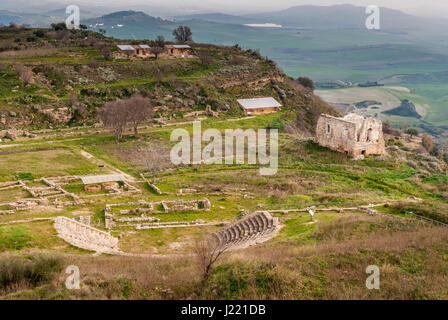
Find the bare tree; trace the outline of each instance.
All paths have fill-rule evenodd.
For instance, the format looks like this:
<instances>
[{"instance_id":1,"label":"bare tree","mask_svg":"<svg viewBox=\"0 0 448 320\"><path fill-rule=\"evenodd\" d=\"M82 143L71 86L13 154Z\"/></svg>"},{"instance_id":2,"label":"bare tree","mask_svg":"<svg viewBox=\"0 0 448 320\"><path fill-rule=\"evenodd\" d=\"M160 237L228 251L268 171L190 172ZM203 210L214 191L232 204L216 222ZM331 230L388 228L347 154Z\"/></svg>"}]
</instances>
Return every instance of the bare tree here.
<instances>
[{"instance_id":1,"label":"bare tree","mask_svg":"<svg viewBox=\"0 0 448 320\"><path fill-rule=\"evenodd\" d=\"M99 112L99 116L104 125L113 129L116 141L119 142L122 137L124 128L126 127L127 122L127 113L125 109L123 100L112 101L107 103L101 108Z\"/></svg>"},{"instance_id":2,"label":"bare tree","mask_svg":"<svg viewBox=\"0 0 448 320\"><path fill-rule=\"evenodd\" d=\"M221 246L217 238L209 235L204 237L196 242L195 247L195 254L204 280L208 278L213 270L214 265L221 256L226 251L227 247Z\"/></svg>"},{"instance_id":3,"label":"bare tree","mask_svg":"<svg viewBox=\"0 0 448 320\"><path fill-rule=\"evenodd\" d=\"M108 46L104 46L101 50L101 53L105 59L106 60L110 60L112 56L112 53Z\"/></svg>"},{"instance_id":4,"label":"bare tree","mask_svg":"<svg viewBox=\"0 0 448 320\"><path fill-rule=\"evenodd\" d=\"M158 59L158 56L162 53L164 52L164 48L159 46L154 46L156 47L151 47L150 52L155 55L155 58Z\"/></svg>"},{"instance_id":5,"label":"bare tree","mask_svg":"<svg viewBox=\"0 0 448 320\"><path fill-rule=\"evenodd\" d=\"M162 70L160 69L158 69L155 77L157 85L159 86L163 80L164 79L164 75Z\"/></svg>"},{"instance_id":6,"label":"bare tree","mask_svg":"<svg viewBox=\"0 0 448 320\"><path fill-rule=\"evenodd\" d=\"M192 38L192 34L191 29L187 26L178 26L177 28L173 30L173 33L172 33L175 38L176 41L184 43L185 42L189 42L193 41Z\"/></svg>"},{"instance_id":7,"label":"bare tree","mask_svg":"<svg viewBox=\"0 0 448 320\"><path fill-rule=\"evenodd\" d=\"M131 98L124 100L125 107L127 114L127 122L132 125L134 131L134 135L137 139L138 135L138 125L143 122L150 120L154 114L154 109L151 103L150 99L144 97L140 94L134 94Z\"/></svg>"},{"instance_id":8,"label":"bare tree","mask_svg":"<svg viewBox=\"0 0 448 320\"><path fill-rule=\"evenodd\" d=\"M207 68L213 63L213 59L206 53L204 52L199 52L197 55L201 62L201 64Z\"/></svg>"},{"instance_id":9,"label":"bare tree","mask_svg":"<svg viewBox=\"0 0 448 320\"><path fill-rule=\"evenodd\" d=\"M138 125L143 122L151 119L154 113L154 109L149 99L137 94L128 99L112 101L105 104L101 109L99 113L100 118L104 125L113 128L117 143L121 139L124 130L129 124L133 128L135 137L138 137Z\"/></svg>"},{"instance_id":10,"label":"bare tree","mask_svg":"<svg viewBox=\"0 0 448 320\"><path fill-rule=\"evenodd\" d=\"M157 47L162 47L162 49L165 45L165 38L163 36L159 35L155 40L155 43Z\"/></svg>"},{"instance_id":11,"label":"bare tree","mask_svg":"<svg viewBox=\"0 0 448 320\"><path fill-rule=\"evenodd\" d=\"M142 167L144 167L146 172L150 173L153 179L153 184L155 184L157 176L162 172L170 168L174 167L170 159L170 148L162 143L154 142L149 142L137 148L130 150L126 150L127 156L131 161Z\"/></svg>"}]
</instances>

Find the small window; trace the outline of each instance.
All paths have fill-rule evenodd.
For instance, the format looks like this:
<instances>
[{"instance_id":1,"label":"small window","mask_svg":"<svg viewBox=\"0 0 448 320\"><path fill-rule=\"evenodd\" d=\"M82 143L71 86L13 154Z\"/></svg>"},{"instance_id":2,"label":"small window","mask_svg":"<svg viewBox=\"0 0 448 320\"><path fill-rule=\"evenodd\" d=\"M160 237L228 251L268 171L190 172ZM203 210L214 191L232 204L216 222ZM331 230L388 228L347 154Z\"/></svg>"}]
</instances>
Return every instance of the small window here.
<instances>
[{"instance_id":1,"label":"small window","mask_svg":"<svg viewBox=\"0 0 448 320\"><path fill-rule=\"evenodd\" d=\"M362 150L362 155L365 155L366 153L366 151L364 150Z\"/></svg>"},{"instance_id":2,"label":"small window","mask_svg":"<svg viewBox=\"0 0 448 320\"><path fill-rule=\"evenodd\" d=\"M331 128L329 123L328 125L327 123L327 133L330 133Z\"/></svg>"},{"instance_id":3,"label":"small window","mask_svg":"<svg viewBox=\"0 0 448 320\"><path fill-rule=\"evenodd\" d=\"M372 137L372 128L369 128L367 132L367 139L366 137L367 142L370 142Z\"/></svg>"}]
</instances>

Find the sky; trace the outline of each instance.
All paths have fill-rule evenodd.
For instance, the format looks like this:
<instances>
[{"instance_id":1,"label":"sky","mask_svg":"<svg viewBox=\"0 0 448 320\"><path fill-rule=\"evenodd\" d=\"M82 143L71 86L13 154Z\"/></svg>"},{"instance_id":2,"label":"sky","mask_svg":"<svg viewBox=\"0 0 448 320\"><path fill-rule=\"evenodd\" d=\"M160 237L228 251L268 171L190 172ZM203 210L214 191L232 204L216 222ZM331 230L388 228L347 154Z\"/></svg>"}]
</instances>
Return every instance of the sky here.
<instances>
[{"instance_id":1,"label":"sky","mask_svg":"<svg viewBox=\"0 0 448 320\"><path fill-rule=\"evenodd\" d=\"M22 8L32 8L33 11L41 7L43 12L49 8L57 9L72 4L92 6L96 6L104 8L109 8L113 11L118 10L140 9L153 10L167 14L172 10L174 14L184 13L213 12L220 12L238 14L276 10L281 10L292 6L303 5L324 5L349 4L360 6L376 5L396 9L416 15L430 15L448 17L448 1L444 0L332 0L247 0L243 1L239 0L133 0L127 0L125 6L122 0L0 0L0 9L26 11Z\"/></svg>"}]
</instances>

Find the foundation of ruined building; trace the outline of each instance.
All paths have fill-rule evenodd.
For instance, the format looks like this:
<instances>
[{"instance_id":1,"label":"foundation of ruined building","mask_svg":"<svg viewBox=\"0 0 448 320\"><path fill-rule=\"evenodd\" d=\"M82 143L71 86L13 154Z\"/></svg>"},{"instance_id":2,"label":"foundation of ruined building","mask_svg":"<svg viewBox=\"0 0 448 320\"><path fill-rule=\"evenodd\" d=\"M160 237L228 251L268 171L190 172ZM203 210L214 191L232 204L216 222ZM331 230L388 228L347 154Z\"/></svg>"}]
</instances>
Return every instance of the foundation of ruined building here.
<instances>
[{"instance_id":1,"label":"foundation of ruined building","mask_svg":"<svg viewBox=\"0 0 448 320\"><path fill-rule=\"evenodd\" d=\"M179 195L193 194L199 192L195 189L191 188L182 188L184 189L179 189L178 193L176 194Z\"/></svg>"},{"instance_id":2,"label":"foundation of ruined building","mask_svg":"<svg viewBox=\"0 0 448 320\"><path fill-rule=\"evenodd\" d=\"M123 226L130 227L132 222L155 221L159 219L146 216L147 213L161 213L185 211L208 211L211 207L211 202L206 198L201 200L192 200L186 201L182 200L174 201L148 202L141 200L137 202L112 204L107 204L104 210L105 214L105 223L107 230L117 227ZM134 206L137 208L120 210L117 215L138 215L135 217L118 217L112 212L112 208L121 206ZM163 209L161 212L154 209L161 205ZM118 225L117 222L129 222L125 225ZM179 222L179 224L189 225L191 223ZM156 226L164 226L162 225L156 224ZM143 226L141 223L139 228ZM197 222L192 224L197 225Z\"/></svg>"},{"instance_id":3,"label":"foundation of ruined building","mask_svg":"<svg viewBox=\"0 0 448 320\"><path fill-rule=\"evenodd\" d=\"M362 159L367 155L385 155L385 146L382 129L382 121L370 117L366 118L365 117L351 113L342 118L333 117L329 115L323 114L319 118L316 130L316 142L320 145L339 152L345 153L355 159Z\"/></svg>"},{"instance_id":4,"label":"foundation of ruined building","mask_svg":"<svg viewBox=\"0 0 448 320\"><path fill-rule=\"evenodd\" d=\"M114 190L118 190L119 188L119 184L116 182L106 182L102 184L102 189L105 190L109 190L107 191Z\"/></svg>"},{"instance_id":5,"label":"foundation of ruined building","mask_svg":"<svg viewBox=\"0 0 448 320\"><path fill-rule=\"evenodd\" d=\"M94 184L90 184L92 185L86 185L84 188L85 191L88 192L92 192L96 193L101 191L102 189L100 185Z\"/></svg>"}]
</instances>

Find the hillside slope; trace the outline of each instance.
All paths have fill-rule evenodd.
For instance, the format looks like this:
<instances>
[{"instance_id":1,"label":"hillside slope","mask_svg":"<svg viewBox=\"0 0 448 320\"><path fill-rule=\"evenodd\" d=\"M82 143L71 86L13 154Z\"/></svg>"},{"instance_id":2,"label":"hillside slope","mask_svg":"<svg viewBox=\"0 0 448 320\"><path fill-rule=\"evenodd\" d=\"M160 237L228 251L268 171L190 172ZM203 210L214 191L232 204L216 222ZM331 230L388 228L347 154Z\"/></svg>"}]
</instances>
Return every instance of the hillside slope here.
<instances>
[{"instance_id":1,"label":"hillside slope","mask_svg":"<svg viewBox=\"0 0 448 320\"><path fill-rule=\"evenodd\" d=\"M150 98L157 110L156 117L171 119L182 119L184 112L205 110L208 105L223 118L243 116L242 110L237 103L236 99L260 96L273 96L284 104L284 123L288 122L305 132L313 132L318 114L322 112L337 114L335 110L312 93L289 78L271 61L261 57L258 53L251 50L244 51L237 47L221 47L209 45L193 44L193 53L208 56L207 63L197 58L185 59L144 59L122 60L106 59L102 54L106 47L113 51L119 42L88 31L71 32L42 30L43 35L32 29L22 29L13 31L8 27L0 30L1 44L5 47L9 42L16 51L6 50L0 53L1 68L0 79L2 96L0 100L0 113L5 120L1 127L25 126L38 127L95 122L97 110L107 101L128 97L135 93L141 93ZM31 72L31 80L24 82L19 71L21 65ZM64 109L65 117L59 118L51 117ZM23 40L12 42L12 37ZM127 43L141 43L133 40ZM34 36L35 41L27 41ZM39 33L40 37L32 35Z\"/></svg>"}]
</instances>

